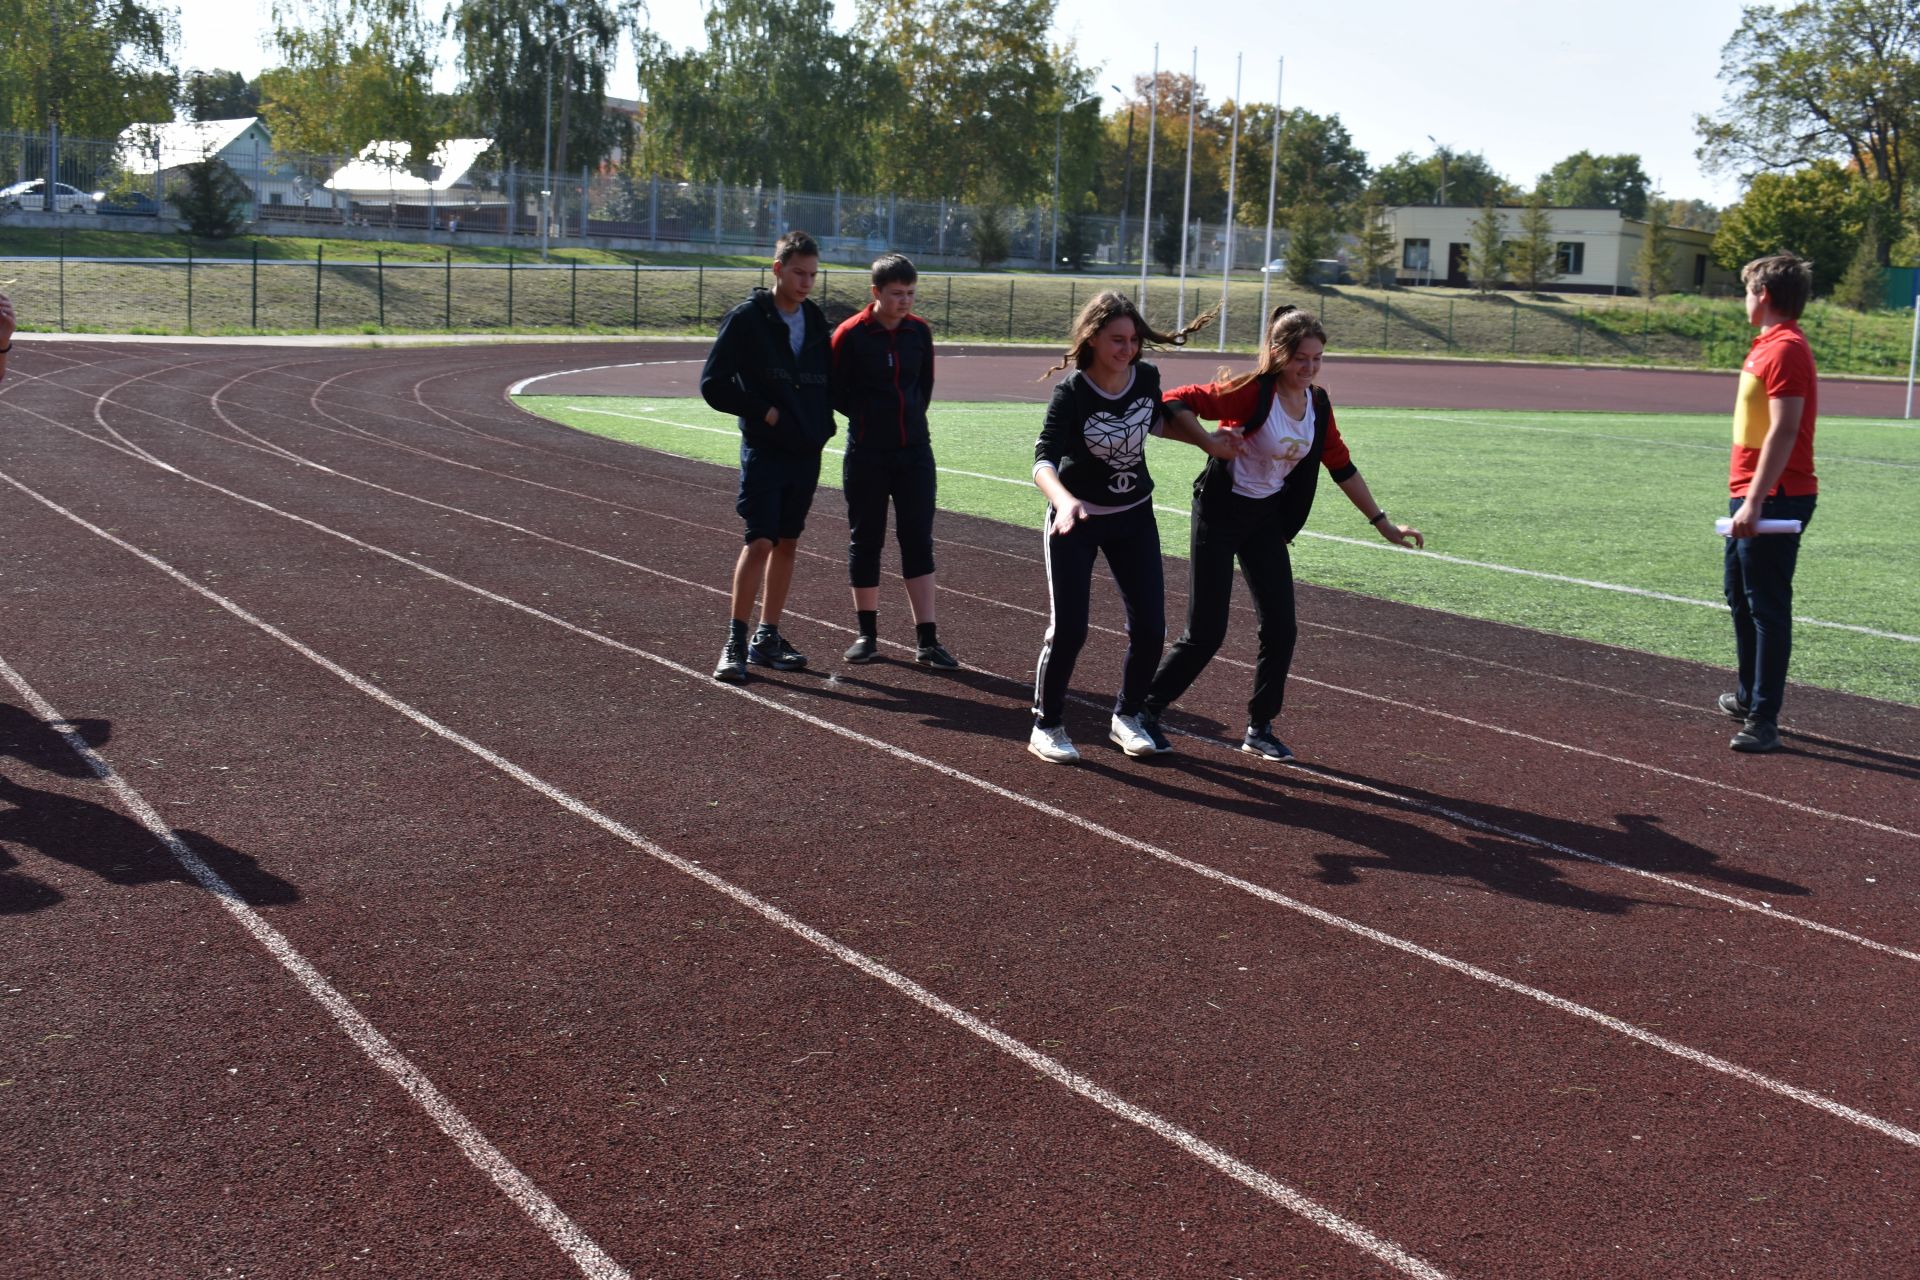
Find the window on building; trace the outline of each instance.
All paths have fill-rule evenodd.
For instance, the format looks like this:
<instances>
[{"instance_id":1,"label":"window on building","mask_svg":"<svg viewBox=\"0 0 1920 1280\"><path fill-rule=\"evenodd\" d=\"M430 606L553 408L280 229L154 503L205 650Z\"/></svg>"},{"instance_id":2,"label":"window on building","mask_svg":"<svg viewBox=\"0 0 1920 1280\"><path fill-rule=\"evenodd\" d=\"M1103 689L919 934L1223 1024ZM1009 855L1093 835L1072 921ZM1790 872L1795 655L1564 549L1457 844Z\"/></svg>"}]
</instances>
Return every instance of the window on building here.
<instances>
[{"instance_id":1,"label":"window on building","mask_svg":"<svg viewBox=\"0 0 1920 1280\"><path fill-rule=\"evenodd\" d=\"M1693 284L1695 289L1703 289L1706 280L1707 266L1707 255L1698 253L1695 257L1693 276Z\"/></svg>"},{"instance_id":2,"label":"window on building","mask_svg":"<svg viewBox=\"0 0 1920 1280\"><path fill-rule=\"evenodd\" d=\"M1576 275L1583 274L1584 262L1584 242L1559 242L1557 246L1558 270L1561 275Z\"/></svg>"},{"instance_id":3,"label":"window on building","mask_svg":"<svg viewBox=\"0 0 1920 1280\"><path fill-rule=\"evenodd\" d=\"M1403 269L1418 271L1426 271L1430 269L1430 239L1408 239L1403 242L1403 254L1402 265Z\"/></svg>"}]
</instances>

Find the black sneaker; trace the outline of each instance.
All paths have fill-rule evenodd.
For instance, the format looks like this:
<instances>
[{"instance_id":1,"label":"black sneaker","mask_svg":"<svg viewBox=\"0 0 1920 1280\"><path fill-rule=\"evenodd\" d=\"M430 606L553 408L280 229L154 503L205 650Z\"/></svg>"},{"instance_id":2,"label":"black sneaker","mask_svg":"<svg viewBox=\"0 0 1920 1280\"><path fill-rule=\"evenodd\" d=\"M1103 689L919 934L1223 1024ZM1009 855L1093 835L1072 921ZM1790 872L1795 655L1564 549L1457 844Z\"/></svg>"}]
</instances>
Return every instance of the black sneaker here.
<instances>
[{"instance_id":1,"label":"black sneaker","mask_svg":"<svg viewBox=\"0 0 1920 1280\"><path fill-rule=\"evenodd\" d=\"M1152 742L1156 753L1161 754L1170 753L1173 749L1171 742L1161 727L1159 712L1144 707L1136 718L1140 728Z\"/></svg>"},{"instance_id":2,"label":"black sneaker","mask_svg":"<svg viewBox=\"0 0 1920 1280\"><path fill-rule=\"evenodd\" d=\"M807 659L790 645L778 631L758 631L748 645L746 657L749 662L782 671L797 670L806 667Z\"/></svg>"},{"instance_id":3,"label":"black sneaker","mask_svg":"<svg viewBox=\"0 0 1920 1280\"><path fill-rule=\"evenodd\" d=\"M1270 723L1248 726L1240 748L1242 752L1258 755L1268 759L1284 761L1294 758L1294 752L1272 734Z\"/></svg>"},{"instance_id":4,"label":"black sneaker","mask_svg":"<svg viewBox=\"0 0 1920 1280\"><path fill-rule=\"evenodd\" d=\"M748 672L746 662L747 646L745 642L730 636L724 648L713 674L714 679L721 682L739 684L748 681Z\"/></svg>"},{"instance_id":5,"label":"black sneaker","mask_svg":"<svg viewBox=\"0 0 1920 1280\"><path fill-rule=\"evenodd\" d=\"M1749 718L1749 708L1739 700L1738 694L1733 693L1722 693L1717 700L1718 709L1733 719L1744 721Z\"/></svg>"},{"instance_id":6,"label":"black sneaker","mask_svg":"<svg viewBox=\"0 0 1920 1280\"><path fill-rule=\"evenodd\" d=\"M861 635L847 648L843 656L846 662L858 664L869 663L877 657L878 650L876 637Z\"/></svg>"},{"instance_id":7,"label":"black sneaker","mask_svg":"<svg viewBox=\"0 0 1920 1280\"><path fill-rule=\"evenodd\" d=\"M1774 722L1749 718L1733 737L1729 744L1732 750L1745 753L1767 753L1778 751L1782 745L1777 726Z\"/></svg>"},{"instance_id":8,"label":"black sneaker","mask_svg":"<svg viewBox=\"0 0 1920 1280\"><path fill-rule=\"evenodd\" d=\"M943 670L954 670L959 668L961 664L939 641L917 646L915 661L920 665Z\"/></svg>"}]
</instances>

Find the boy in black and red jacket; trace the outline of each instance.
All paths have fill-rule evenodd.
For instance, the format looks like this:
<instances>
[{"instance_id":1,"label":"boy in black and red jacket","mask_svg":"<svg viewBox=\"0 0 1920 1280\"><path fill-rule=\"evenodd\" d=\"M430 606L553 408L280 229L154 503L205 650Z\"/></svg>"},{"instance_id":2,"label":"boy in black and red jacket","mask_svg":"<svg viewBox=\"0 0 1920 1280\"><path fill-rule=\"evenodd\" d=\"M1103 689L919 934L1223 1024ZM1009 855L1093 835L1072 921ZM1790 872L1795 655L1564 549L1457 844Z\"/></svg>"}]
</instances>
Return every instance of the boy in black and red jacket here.
<instances>
[{"instance_id":1,"label":"boy in black and red jacket","mask_svg":"<svg viewBox=\"0 0 1920 1280\"><path fill-rule=\"evenodd\" d=\"M911 312L918 278L914 265L902 254L885 254L872 265L871 304L841 324L832 335L833 402L849 423L842 477L850 530L848 563L859 635L843 656L851 663L867 663L877 655L877 617L881 554L891 500L905 584L916 627L916 661L931 668L954 669L960 665L937 637L932 526L936 499L936 473L927 415L934 383L934 353L931 326Z\"/></svg>"}]
</instances>

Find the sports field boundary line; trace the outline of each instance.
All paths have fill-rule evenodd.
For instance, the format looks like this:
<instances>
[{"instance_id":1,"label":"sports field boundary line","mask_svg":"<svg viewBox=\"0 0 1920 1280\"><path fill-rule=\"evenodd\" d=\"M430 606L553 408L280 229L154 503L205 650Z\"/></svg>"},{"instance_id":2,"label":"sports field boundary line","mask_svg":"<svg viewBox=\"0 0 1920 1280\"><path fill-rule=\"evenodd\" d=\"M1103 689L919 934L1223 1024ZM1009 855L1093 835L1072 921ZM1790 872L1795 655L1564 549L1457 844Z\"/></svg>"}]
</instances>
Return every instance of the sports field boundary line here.
<instances>
[{"instance_id":1,"label":"sports field boundary line","mask_svg":"<svg viewBox=\"0 0 1920 1280\"><path fill-rule=\"evenodd\" d=\"M540 1228L578 1269L593 1280L629 1280L629 1275L543 1191L505 1156L461 1110L277 929L263 918L233 887L185 843L172 826L144 799L4 657L0 657L0 675L45 723L63 739L136 821L158 839L187 873L314 999L354 1044L420 1106L462 1155Z\"/></svg>"},{"instance_id":2,"label":"sports field boundary line","mask_svg":"<svg viewBox=\"0 0 1920 1280\"><path fill-rule=\"evenodd\" d=\"M1704 1068L1920 1150L1919 1132L1679 1042L1593 1008L1404 939L1183 856L967 772L740 687L728 685L727 693L1056 819L1144 855L1349 934L1413 956L1470 979L1534 1001ZM182 472L206 488L405 566L441 582L609 648L648 661L693 681L711 684L706 674L533 606L470 583L398 553ZM154 556L59 505L2 470L0 481L147 563L253 625L298 648L298 642ZM314 653L312 657L358 687L365 683ZM364 687L385 701L387 696L370 684Z\"/></svg>"}]
</instances>

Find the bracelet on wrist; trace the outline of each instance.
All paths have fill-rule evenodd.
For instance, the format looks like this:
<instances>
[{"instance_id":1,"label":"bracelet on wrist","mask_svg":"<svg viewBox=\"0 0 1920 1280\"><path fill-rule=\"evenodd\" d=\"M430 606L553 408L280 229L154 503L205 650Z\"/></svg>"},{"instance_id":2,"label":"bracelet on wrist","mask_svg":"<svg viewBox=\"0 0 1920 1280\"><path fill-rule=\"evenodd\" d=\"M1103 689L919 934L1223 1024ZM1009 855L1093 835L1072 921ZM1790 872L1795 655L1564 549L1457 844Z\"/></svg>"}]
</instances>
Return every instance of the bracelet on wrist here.
<instances>
[{"instance_id":1,"label":"bracelet on wrist","mask_svg":"<svg viewBox=\"0 0 1920 1280\"><path fill-rule=\"evenodd\" d=\"M1383 508L1374 515L1368 519L1369 523L1377 526L1387 518L1387 514Z\"/></svg>"}]
</instances>

